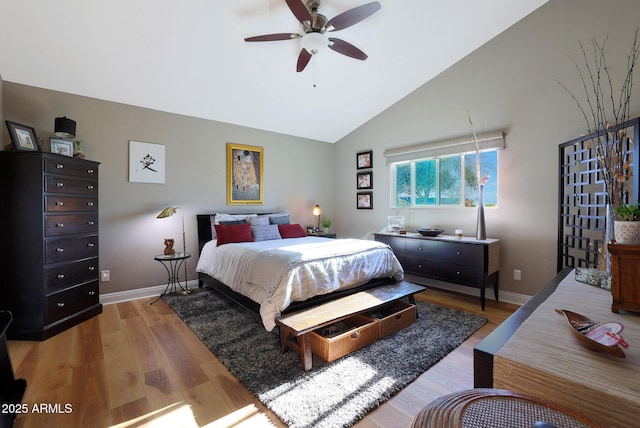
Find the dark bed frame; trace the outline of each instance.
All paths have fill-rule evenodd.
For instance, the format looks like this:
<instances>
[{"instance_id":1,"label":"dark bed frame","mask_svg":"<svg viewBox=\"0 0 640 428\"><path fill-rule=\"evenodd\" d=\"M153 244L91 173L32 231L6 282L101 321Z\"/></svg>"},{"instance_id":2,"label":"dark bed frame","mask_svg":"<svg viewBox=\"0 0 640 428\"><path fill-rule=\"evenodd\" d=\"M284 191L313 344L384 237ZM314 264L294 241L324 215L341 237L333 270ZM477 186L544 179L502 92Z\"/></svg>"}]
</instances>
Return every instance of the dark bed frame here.
<instances>
[{"instance_id":1,"label":"dark bed frame","mask_svg":"<svg viewBox=\"0 0 640 428\"><path fill-rule=\"evenodd\" d=\"M374 279L360 286L344 290L335 291L329 294L314 297L301 302L293 302L287 309L283 311L283 314L293 312L315 306L345 296L369 289L395 282L395 278L390 277ZM245 296L234 291L223 283L206 274L198 272L199 289L205 284L226 297L254 313L259 314L259 304ZM211 222L211 216L215 214L197 214L197 227L199 243L199 254L201 254L203 246L212 239ZM260 214L271 214L269 213L257 213Z\"/></svg>"}]
</instances>

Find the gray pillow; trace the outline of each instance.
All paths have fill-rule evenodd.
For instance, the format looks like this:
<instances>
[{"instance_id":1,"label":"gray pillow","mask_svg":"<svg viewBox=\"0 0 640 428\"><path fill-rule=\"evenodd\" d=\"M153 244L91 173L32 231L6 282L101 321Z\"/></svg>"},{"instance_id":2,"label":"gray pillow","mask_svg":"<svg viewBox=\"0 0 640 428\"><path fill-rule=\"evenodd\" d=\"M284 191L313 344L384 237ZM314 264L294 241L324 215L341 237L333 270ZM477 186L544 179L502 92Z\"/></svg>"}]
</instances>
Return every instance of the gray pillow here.
<instances>
[{"instance_id":1,"label":"gray pillow","mask_svg":"<svg viewBox=\"0 0 640 428\"><path fill-rule=\"evenodd\" d=\"M254 242L270 240L282 239L277 225L263 225L259 226L251 226L251 230L254 240Z\"/></svg>"}]
</instances>

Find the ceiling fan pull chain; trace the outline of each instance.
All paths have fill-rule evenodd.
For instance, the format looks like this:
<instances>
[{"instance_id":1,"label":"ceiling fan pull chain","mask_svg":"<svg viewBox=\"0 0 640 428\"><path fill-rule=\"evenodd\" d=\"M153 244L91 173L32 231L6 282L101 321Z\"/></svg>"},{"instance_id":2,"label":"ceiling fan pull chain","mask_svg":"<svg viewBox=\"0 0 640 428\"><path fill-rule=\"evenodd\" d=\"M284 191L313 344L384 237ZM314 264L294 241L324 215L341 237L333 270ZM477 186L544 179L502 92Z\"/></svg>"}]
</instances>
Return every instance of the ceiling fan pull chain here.
<instances>
[{"instance_id":1,"label":"ceiling fan pull chain","mask_svg":"<svg viewBox=\"0 0 640 428\"><path fill-rule=\"evenodd\" d=\"M316 85L316 55L313 55L313 86L315 89Z\"/></svg>"}]
</instances>

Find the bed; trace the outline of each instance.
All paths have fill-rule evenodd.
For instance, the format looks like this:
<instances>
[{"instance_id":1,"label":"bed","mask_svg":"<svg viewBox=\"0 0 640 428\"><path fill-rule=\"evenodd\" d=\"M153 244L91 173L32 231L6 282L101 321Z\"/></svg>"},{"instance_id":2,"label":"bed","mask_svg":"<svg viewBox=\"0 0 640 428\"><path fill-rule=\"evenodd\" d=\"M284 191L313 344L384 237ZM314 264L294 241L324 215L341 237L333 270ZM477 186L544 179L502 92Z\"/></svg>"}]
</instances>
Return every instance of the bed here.
<instances>
[{"instance_id":1,"label":"bed","mask_svg":"<svg viewBox=\"0 0 640 428\"><path fill-rule=\"evenodd\" d=\"M321 237L307 236L300 225L290 223L287 212L269 214L202 214L197 216L200 257L196 268L200 286L207 285L255 313L259 314L266 329L270 332L275 326L275 319L282 314L306 308L353 293L398 281L403 278L403 269L389 246L375 241L355 239L333 239ZM268 227L257 226L256 216L270 218ZM279 238L261 235L262 230L279 231Z\"/></svg>"}]
</instances>

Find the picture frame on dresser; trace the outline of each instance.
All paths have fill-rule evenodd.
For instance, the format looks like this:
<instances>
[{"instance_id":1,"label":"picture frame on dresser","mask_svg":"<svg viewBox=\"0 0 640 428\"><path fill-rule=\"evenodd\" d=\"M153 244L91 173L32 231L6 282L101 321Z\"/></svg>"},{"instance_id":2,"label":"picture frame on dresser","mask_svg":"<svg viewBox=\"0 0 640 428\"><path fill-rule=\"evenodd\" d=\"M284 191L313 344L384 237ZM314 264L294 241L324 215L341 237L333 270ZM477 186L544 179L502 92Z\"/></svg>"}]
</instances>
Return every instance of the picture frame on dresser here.
<instances>
[{"instance_id":1,"label":"picture frame on dresser","mask_svg":"<svg viewBox=\"0 0 640 428\"><path fill-rule=\"evenodd\" d=\"M59 154L64 156L73 157L74 148L74 144L72 141L58 138L51 137L49 138L50 146L50 152L52 153Z\"/></svg>"},{"instance_id":2,"label":"picture frame on dresser","mask_svg":"<svg viewBox=\"0 0 640 428\"><path fill-rule=\"evenodd\" d=\"M35 129L32 127L7 120L5 122L12 142L15 149L19 151L38 151L37 139Z\"/></svg>"}]
</instances>

